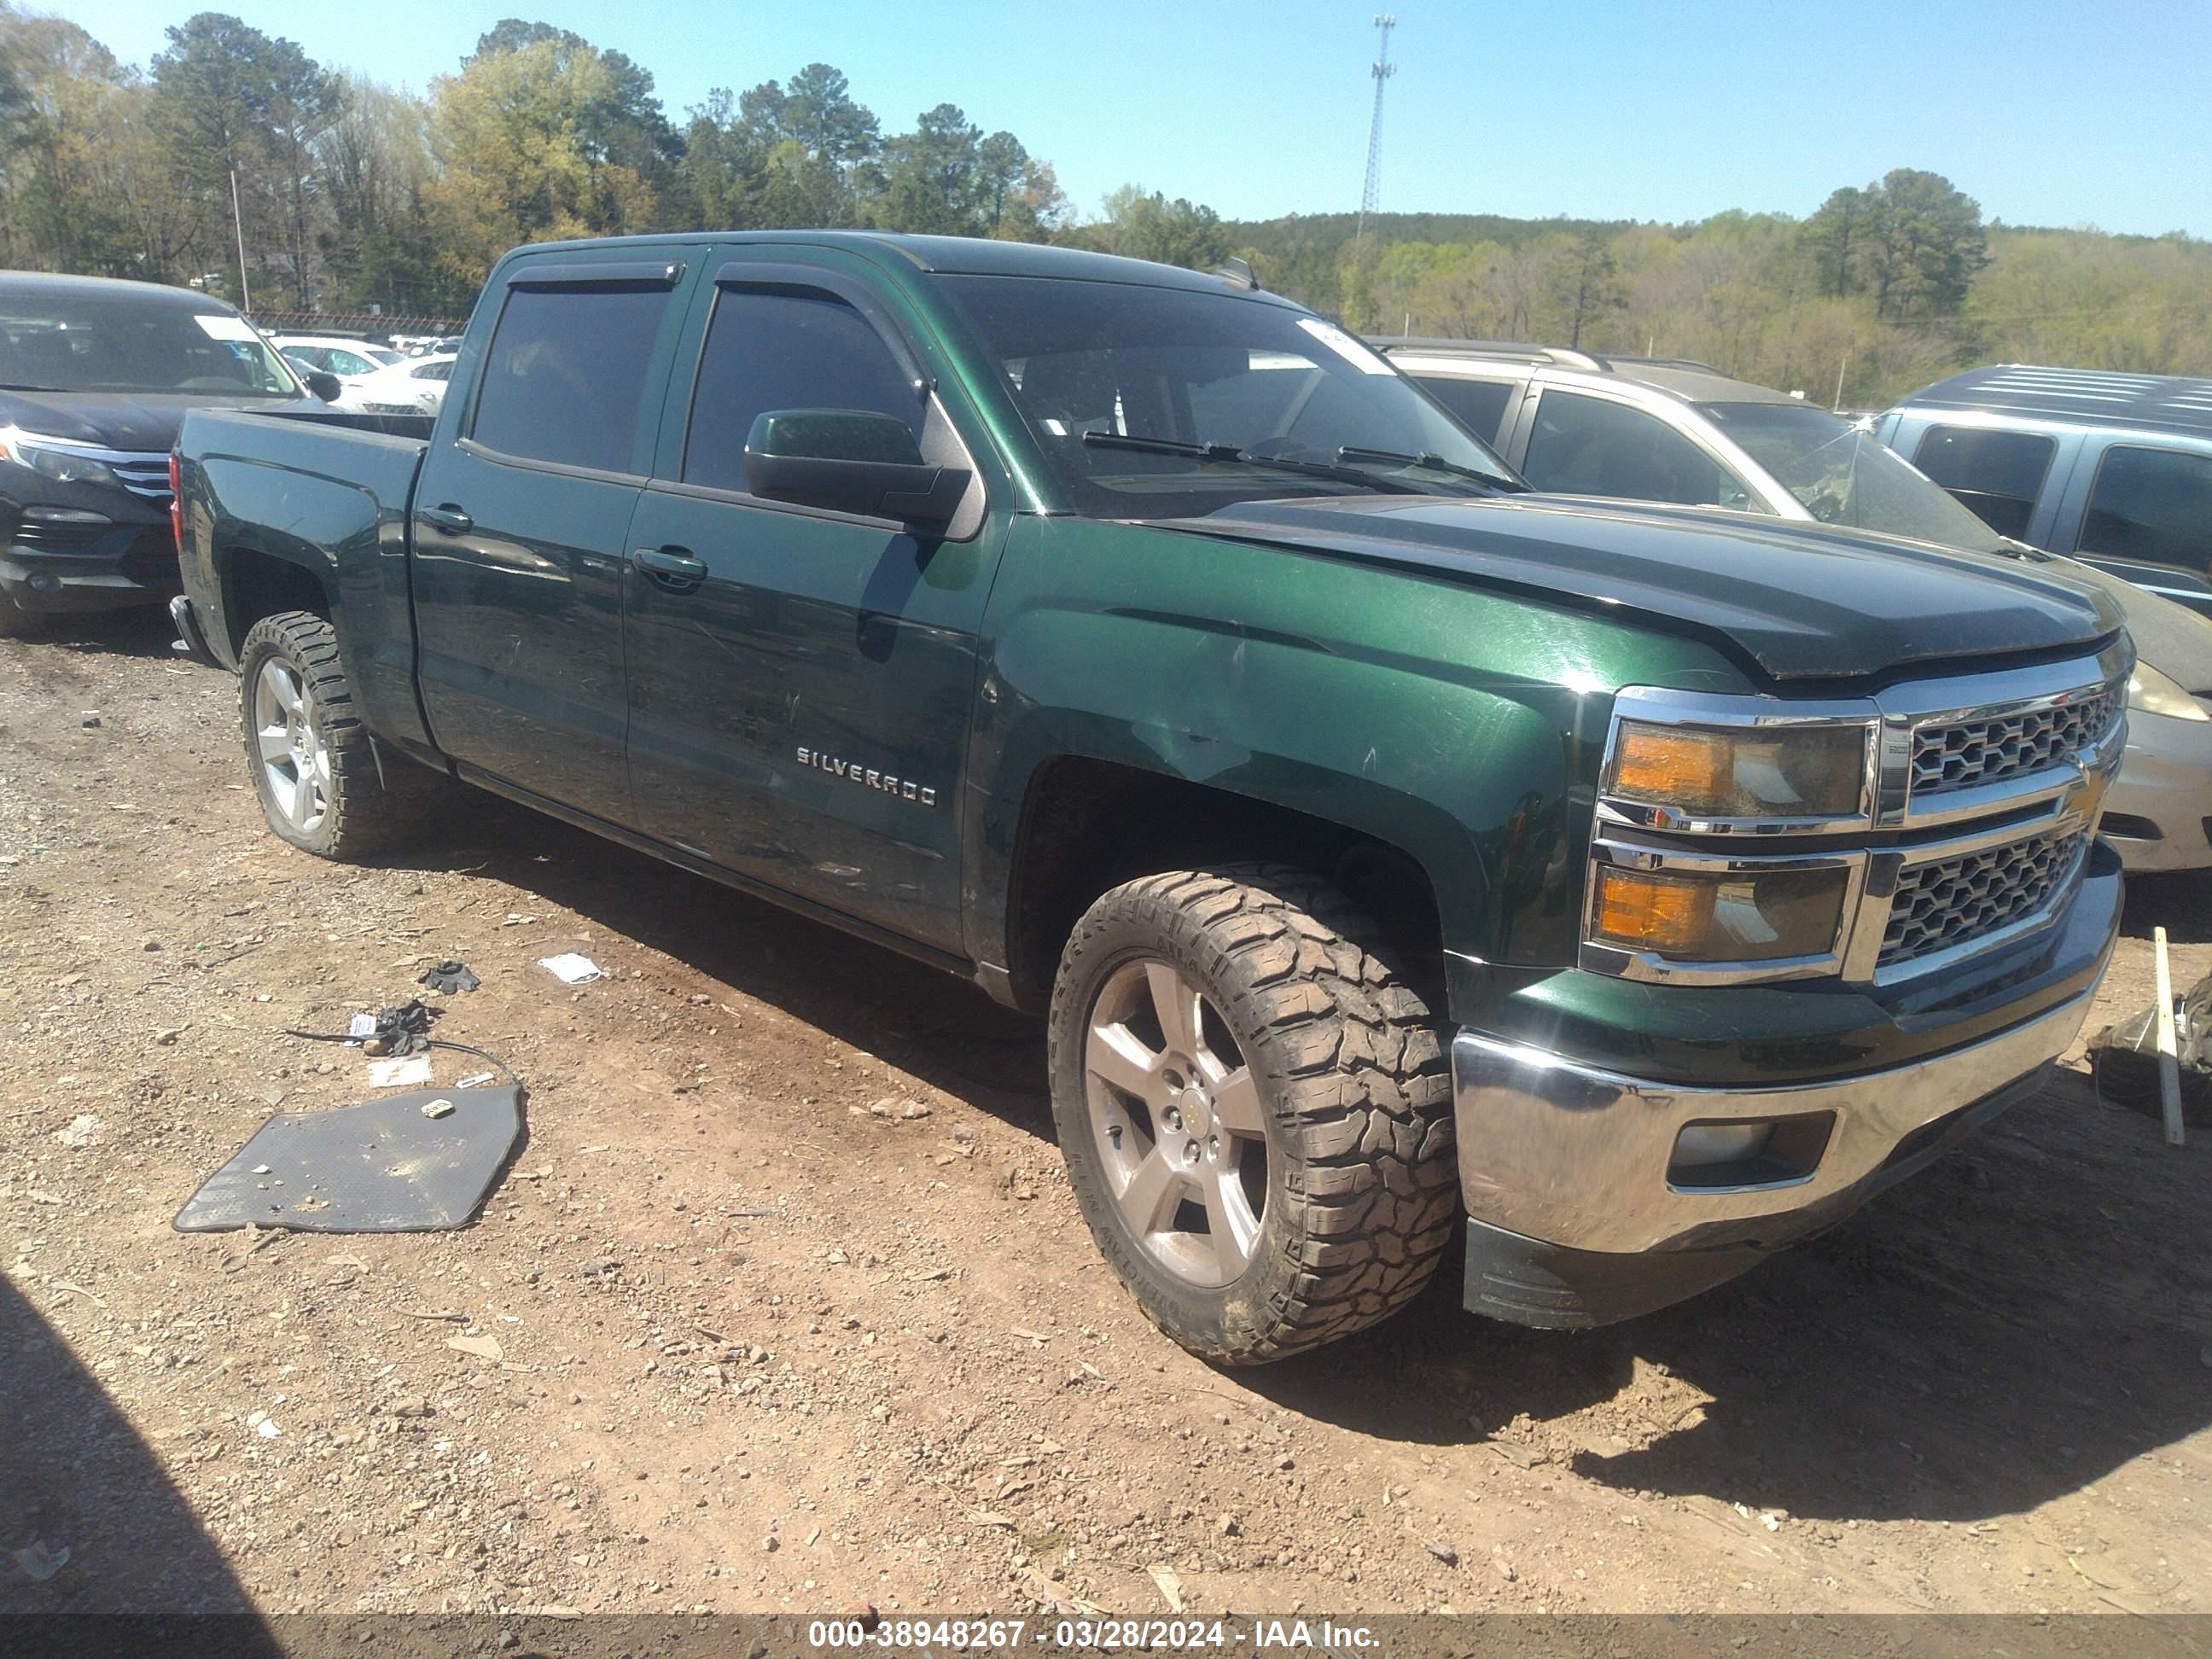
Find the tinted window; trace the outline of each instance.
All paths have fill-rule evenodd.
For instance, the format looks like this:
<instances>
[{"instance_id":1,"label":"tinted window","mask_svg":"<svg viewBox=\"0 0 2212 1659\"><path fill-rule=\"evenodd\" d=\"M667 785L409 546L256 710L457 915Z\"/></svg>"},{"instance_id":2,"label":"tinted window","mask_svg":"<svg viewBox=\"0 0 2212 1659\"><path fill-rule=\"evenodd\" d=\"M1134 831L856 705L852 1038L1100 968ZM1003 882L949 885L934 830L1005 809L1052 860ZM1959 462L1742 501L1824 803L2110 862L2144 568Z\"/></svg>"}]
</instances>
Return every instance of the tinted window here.
<instances>
[{"instance_id":1,"label":"tinted window","mask_svg":"<svg viewBox=\"0 0 2212 1659\"><path fill-rule=\"evenodd\" d=\"M1504 382L1446 377L1415 377L1419 385L1486 443L1495 444L1502 418L1514 386Z\"/></svg>"},{"instance_id":2,"label":"tinted window","mask_svg":"<svg viewBox=\"0 0 2212 1659\"><path fill-rule=\"evenodd\" d=\"M732 288L719 294L695 392L683 473L684 481L740 490L744 489L744 448L755 418L765 411L803 409L854 410L890 415L918 432L923 409L920 391L878 333L853 307L817 291Z\"/></svg>"},{"instance_id":3,"label":"tinted window","mask_svg":"<svg viewBox=\"0 0 2212 1659\"><path fill-rule=\"evenodd\" d=\"M274 349L240 317L229 312L191 312L160 298L148 299L131 291L52 295L34 289L0 293L0 382L25 390L125 392L211 392L228 396L297 397L299 386Z\"/></svg>"},{"instance_id":4,"label":"tinted window","mask_svg":"<svg viewBox=\"0 0 2212 1659\"><path fill-rule=\"evenodd\" d=\"M571 289L511 291L505 303L483 371L471 434L476 441L505 454L608 471L629 471L656 336L671 296L664 289L639 291Z\"/></svg>"},{"instance_id":5,"label":"tinted window","mask_svg":"<svg viewBox=\"0 0 2212 1659\"><path fill-rule=\"evenodd\" d=\"M1922 471L1952 494L1998 533L2025 540L2037 500L2055 450L2054 440L2037 434L1938 425L1924 434L1913 460Z\"/></svg>"},{"instance_id":6,"label":"tinted window","mask_svg":"<svg viewBox=\"0 0 2212 1659\"><path fill-rule=\"evenodd\" d=\"M2190 453L2130 447L2115 447L2108 451L2098 473L2078 543L2079 551L2189 568L2201 574L2212 574L2212 457Z\"/></svg>"},{"instance_id":7,"label":"tinted window","mask_svg":"<svg viewBox=\"0 0 2212 1659\"><path fill-rule=\"evenodd\" d=\"M372 372L378 367L377 363L349 351L332 347L325 353L325 365L332 372L345 375L359 375Z\"/></svg>"},{"instance_id":8,"label":"tinted window","mask_svg":"<svg viewBox=\"0 0 2212 1659\"><path fill-rule=\"evenodd\" d=\"M449 380L453 365L451 359L424 364L410 371L410 378L442 382Z\"/></svg>"},{"instance_id":9,"label":"tinted window","mask_svg":"<svg viewBox=\"0 0 2212 1659\"><path fill-rule=\"evenodd\" d=\"M1746 507L1751 504L1748 490L1687 439L1650 415L1609 400L1548 390L1542 394L1522 473L1535 489L1684 504Z\"/></svg>"}]
</instances>

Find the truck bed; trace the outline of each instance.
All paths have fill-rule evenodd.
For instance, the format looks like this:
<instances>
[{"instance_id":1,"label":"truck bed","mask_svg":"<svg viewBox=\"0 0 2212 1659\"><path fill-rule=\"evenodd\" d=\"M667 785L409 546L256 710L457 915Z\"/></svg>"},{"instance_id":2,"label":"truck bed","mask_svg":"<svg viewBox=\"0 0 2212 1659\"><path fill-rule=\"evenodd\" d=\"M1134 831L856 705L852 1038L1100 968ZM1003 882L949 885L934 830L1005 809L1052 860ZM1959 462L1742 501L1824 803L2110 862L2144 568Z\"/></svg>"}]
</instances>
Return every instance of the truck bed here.
<instances>
[{"instance_id":1,"label":"truck bed","mask_svg":"<svg viewBox=\"0 0 2212 1659\"><path fill-rule=\"evenodd\" d=\"M358 696L374 729L402 743L428 742L412 689L414 641L407 565L410 517L416 481L434 422L428 416L383 416L305 405L271 412L204 410L188 415L178 441L183 508L191 523L181 550L184 584L215 654L233 666L243 631L230 615L234 596L289 568L313 573L333 612L341 611Z\"/></svg>"}]
</instances>

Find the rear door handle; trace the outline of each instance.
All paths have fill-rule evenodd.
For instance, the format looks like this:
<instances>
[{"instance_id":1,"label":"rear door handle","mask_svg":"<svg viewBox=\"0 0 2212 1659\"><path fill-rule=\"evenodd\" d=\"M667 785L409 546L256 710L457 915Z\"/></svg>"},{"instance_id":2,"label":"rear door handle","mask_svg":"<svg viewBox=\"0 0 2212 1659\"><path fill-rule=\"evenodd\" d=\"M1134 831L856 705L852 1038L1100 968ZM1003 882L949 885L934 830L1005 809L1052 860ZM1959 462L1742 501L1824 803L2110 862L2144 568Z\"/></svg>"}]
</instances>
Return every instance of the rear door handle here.
<instances>
[{"instance_id":1,"label":"rear door handle","mask_svg":"<svg viewBox=\"0 0 2212 1659\"><path fill-rule=\"evenodd\" d=\"M631 554L631 562L636 569L666 583L696 584L703 581L708 573L705 563L681 547L664 547L656 549L636 549Z\"/></svg>"},{"instance_id":2,"label":"rear door handle","mask_svg":"<svg viewBox=\"0 0 2212 1659\"><path fill-rule=\"evenodd\" d=\"M437 506L417 508L417 516L440 532L448 535L465 534L473 528L473 520L470 514L454 504L447 503Z\"/></svg>"}]
</instances>

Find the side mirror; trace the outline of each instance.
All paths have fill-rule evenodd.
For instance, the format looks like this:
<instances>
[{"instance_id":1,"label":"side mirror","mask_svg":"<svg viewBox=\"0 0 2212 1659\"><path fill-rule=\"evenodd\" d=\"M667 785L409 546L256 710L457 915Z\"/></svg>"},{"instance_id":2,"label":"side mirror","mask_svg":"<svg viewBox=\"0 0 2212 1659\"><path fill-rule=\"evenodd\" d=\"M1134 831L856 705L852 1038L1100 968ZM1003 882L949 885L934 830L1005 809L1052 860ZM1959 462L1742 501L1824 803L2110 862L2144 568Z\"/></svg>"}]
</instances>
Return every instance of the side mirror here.
<instances>
[{"instance_id":1,"label":"side mirror","mask_svg":"<svg viewBox=\"0 0 2212 1659\"><path fill-rule=\"evenodd\" d=\"M336 375L322 370L302 370L301 377L308 391L319 399L326 403L336 403L343 394L343 384Z\"/></svg>"},{"instance_id":2,"label":"side mirror","mask_svg":"<svg viewBox=\"0 0 2212 1659\"><path fill-rule=\"evenodd\" d=\"M765 411L756 418L748 436L744 454L747 489L757 496L916 524L945 525L953 517L971 479L969 471L927 464L910 426L891 416L849 409Z\"/></svg>"}]
</instances>

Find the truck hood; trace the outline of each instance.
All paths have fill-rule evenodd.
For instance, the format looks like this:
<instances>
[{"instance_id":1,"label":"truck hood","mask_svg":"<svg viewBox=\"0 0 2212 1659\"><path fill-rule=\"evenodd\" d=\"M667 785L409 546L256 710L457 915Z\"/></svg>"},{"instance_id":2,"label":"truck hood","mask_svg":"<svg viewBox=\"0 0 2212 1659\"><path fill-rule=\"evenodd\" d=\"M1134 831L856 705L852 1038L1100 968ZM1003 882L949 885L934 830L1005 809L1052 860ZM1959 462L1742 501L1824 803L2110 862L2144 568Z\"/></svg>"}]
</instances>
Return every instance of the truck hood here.
<instances>
[{"instance_id":1,"label":"truck hood","mask_svg":"<svg viewBox=\"0 0 2212 1659\"><path fill-rule=\"evenodd\" d=\"M193 409L217 408L281 409L298 400L203 392L128 393L107 392L0 392L0 425L13 425L27 432L132 453L167 453L173 447L185 414Z\"/></svg>"},{"instance_id":2,"label":"truck hood","mask_svg":"<svg viewBox=\"0 0 2212 1659\"><path fill-rule=\"evenodd\" d=\"M1538 497L1455 499L1362 496L1240 504L1214 514L1172 522L1180 531L1382 564L1612 614L1633 611L1659 628L1714 638L1777 680L1860 679L1913 665L1998 654L2086 651L2124 626L2119 608L2097 586L2008 557L1864 537L1827 526L1684 508Z\"/></svg>"}]
</instances>

